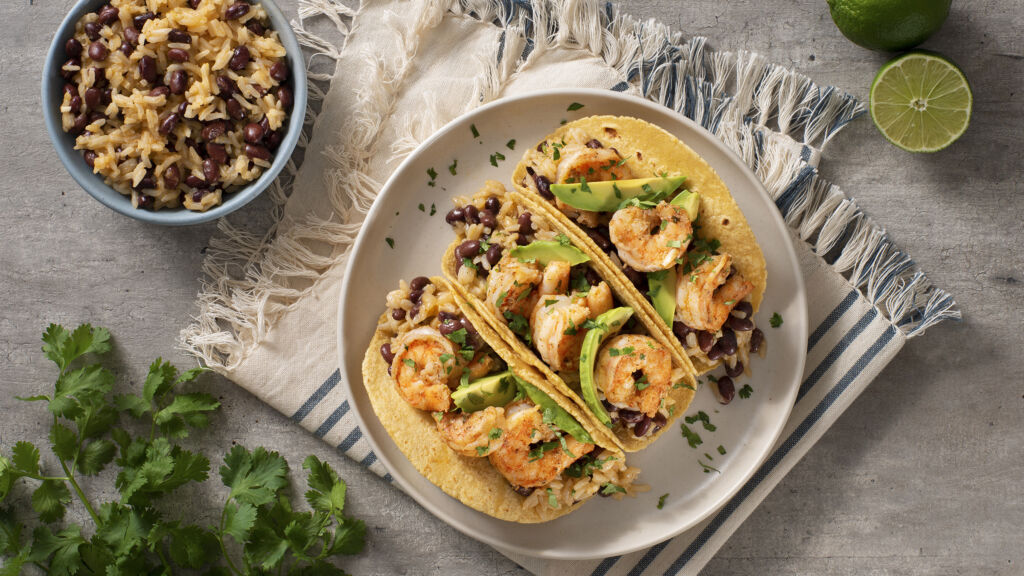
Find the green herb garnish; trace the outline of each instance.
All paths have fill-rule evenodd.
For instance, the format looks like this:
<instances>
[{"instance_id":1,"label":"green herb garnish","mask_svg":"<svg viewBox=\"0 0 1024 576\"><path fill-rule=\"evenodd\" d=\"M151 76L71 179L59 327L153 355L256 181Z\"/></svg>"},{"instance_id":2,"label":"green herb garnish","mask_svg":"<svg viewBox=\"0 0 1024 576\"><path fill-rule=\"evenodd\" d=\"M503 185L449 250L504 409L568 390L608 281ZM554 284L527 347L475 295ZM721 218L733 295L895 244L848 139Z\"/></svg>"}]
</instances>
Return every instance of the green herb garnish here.
<instances>
[{"instance_id":1,"label":"green herb garnish","mask_svg":"<svg viewBox=\"0 0 1024 576\"><path fill-rule=\"evenodd\" d=\"M747 399L751 396L752 392L752 388L749 384L745 384L738 392L739 396L743 399Z\"/></svg>"},{"instance_id":2,"label":"green herb garnish","mask_svg":"<svg viewBox=\"0 0 1024 576\"><path fill-rule=\"evenodd\" d=\"M506 147L511 150L514 150L516 142L516 140L515 139L511 139L506 143Z\"/></svg>"},{"instance_id":3,"label":"green herb garnish","mask_svg":"<svg viewBox=\"0 0 1024 576\"><path fill-rule=\"evenodd\" d=\"M690 429L684 422L680 424L682 434L688 443L691 448L695 448L704 442L699 435L699 434Z\"/></svg>"},{"instance_id":4,"label":"green herb garnish","mask_svg":"<svg viewBox=\"0 0 1024 576\"><path fill-rule=\"evenodd\" d=\"M780 327L783 323L783 318L779 313L775 312L770 319L770 323L771 327L776 328Z\"/></svg>"},{"instance_id":5,"label":"green herb garnish","mask_svg":"<svg viewBox=\"0 0 1024 576\"><path fill-rule=\"evenodd\" d=\"M456 175L457 173L457 159L454 159L452 164L450 165L449 165L448 169L451 175Z\"/></svg>"},{"instance_id":6,"label":"green herb garnish","mask_svg":"<svg viewBox=\"0 0 1024 576\"><path fill-rule=\"evenodd\" d=\"M727 453L726 450L723 445L719 445L717 448L717 450L720 455L724 455Z\"/></svg>"},{"instance_id":7,"label":"green herb garnish","mask_svg":"<svg viewBox=\"0 0 1024 576\"><path fill-rule=\"evenodd\" d=\"M558 501L551 487L549 487L545 490L548 496L548 503L550 507L554 508L558 508Z\"/></svg>"},{"instance_id":8,"label":"green herb garnish","mask_svg":"<svg viewBox=\"0 0 1024 576\"><path fill-rule=\"evenodd\" d=\"M657 507L658 510L663 509L666 500L669 495L668 493L661 495L658 500Z\"/></svg>"},{"instance_id":9,"label":"green herb garnish","mask_svg":"<svg viewBox=\"0 0 1024 576\"><path fill-rule=\"evenodd\" d=\"M472 134L474 138L478 138L479 137L479 133L475 125L476 124L471 124L470 128Z\"/></svg>"},{"instance_id":10,"label":"green herb garnish","mask_svg":"<svg viewBox=\"0 0 1024 576\"><path fill-rule=\"evenodd\" d=\"M394 239L390 237L386 237L385 240L389 247L393 249L395 245L395 243Z\"/></svg>"},{"instance_id":11,"label":"green herb garnish","mask_svg":"<svg viewBox=\"0 0 1024 576\"><path fill-rule=\"evenodd\" d=\"M625 494L626 492L625 488L613 483L609 482L602 485L600 492L605 495L609 495L617 493L621 493Z\"/></svg>"},{"instance_id":12,"label":"green herb garnish","mask_svg":"<svg viewBox=\"0 0 1024 576\"><path fill-rule=\"evenodd\" d=\"M575 111L580 109L584 107L584 105L580 103L576 102L572 102L567 108L567 111Z\"/></svg>"}]
</instances>

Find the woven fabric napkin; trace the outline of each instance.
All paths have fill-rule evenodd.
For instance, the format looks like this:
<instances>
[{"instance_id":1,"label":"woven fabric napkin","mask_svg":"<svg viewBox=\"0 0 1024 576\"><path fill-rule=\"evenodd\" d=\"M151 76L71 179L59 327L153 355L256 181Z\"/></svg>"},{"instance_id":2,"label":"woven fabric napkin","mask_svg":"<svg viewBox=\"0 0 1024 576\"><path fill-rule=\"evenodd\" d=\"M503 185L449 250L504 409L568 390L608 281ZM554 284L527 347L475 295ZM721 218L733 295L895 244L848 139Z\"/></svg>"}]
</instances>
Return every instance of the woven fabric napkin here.
<instances>
[{"instance_id":1,"label":"woven fabric napkin","mask_svg":"<svg viewBox=\"0 0 1024 576\"><path fill-rule=\"evenodd\" d=\"M821 148L864 108L852 97L748 52L712 51L701 37L688 38L655 21L641 22L617 13L613 5L590 0L365 1L355 13L332 0L300 0L300 19L328 16L347 37L341 48L308 33L302 21L294 23L305 46L335 62L334 74L313 75L312 100L322 108L305 119L312 125L303 163L274 185L274 227L265 235L254 235L222 221L204 265L205 280L195 323L182 331L183 346L212 367L375 473L392 480L357 428L341 386L336 345L336 309L347 253L365 214L389 174L416 145L452 118L494 99L546 88L583 87L624 91L654 100L698 122L734 149L763 182L790 227L807 290L810 326L807 364L796 405L782 435L757 473L725 507L692 530L641 552L594 561L558 563L508 554L517 562L537 574L695 574L910 338L943 319L960 317L949 294L931 286L906 255L836 187L819 176L816 167ZM333 80L325 93L322 81Z\"/></svg>"}]
</instances>

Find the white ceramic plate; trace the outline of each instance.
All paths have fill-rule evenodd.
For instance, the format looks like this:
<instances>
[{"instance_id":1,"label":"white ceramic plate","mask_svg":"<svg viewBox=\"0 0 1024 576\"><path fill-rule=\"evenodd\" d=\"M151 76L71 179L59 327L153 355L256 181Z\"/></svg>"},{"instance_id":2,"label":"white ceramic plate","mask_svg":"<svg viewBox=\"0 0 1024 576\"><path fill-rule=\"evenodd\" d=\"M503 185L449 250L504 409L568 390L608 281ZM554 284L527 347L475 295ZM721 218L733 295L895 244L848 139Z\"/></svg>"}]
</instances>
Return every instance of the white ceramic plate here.
<instances>
[{"instance_id":1,"label":"white ceramic plate","mask_svg":"<svg viewBox=\"0 0 1024 576\"><path fill-rule=\"evenodd\" d=\"M518 553L554 559L584 559L623 554L656 544L690 528L722 506L752 475L778 437L791 410L804 366L807 328L804 287L785 223L752 172L715 137L689 120L659 105L607 90L559 90L496 101L454 121L429 138L398 167L379 194L352 249L340 296L338 337L342 381L359 424L380 460L409 495L439 518L473 538ZM361 361L384 307L384 296L403 279L440 274L440 259L454 235L444 220L452 196L473 194L487 178L510 185L510 176L524 149L537 143L563 121L596 114L630 115L649 121L678 136L713 166L728 186L760 242L767 261L768 285L756 322L765 331L769 356L753 360L753 378L741 378L736 385L751 384L753 395L720 407L707 387L701 387L687 414L708 413L717 430L712 433L695 424L704 443L696 449L689 447L677 425L646 450L628 455L628 462L643 469L640 482L650 485L650 492L626 499L594 498L576 512L542 525L521 525L493 519L452 499L419 474L394 444L375 415L361 382ZM786 320L779 329L770 329L768 319L776 311ZM497 151L507 158L493 167L488 158ZM435 187L427 186L431 167L438 173ZM721 471L705 473L698 458ZM668 493L663 510L656 507L659 496ZM574 101L584 105L577 111L566 110ZM516 142L514 151L505 146L513 138ZM457 159L456 176L448 169ZM719 455L718 446L724 447L728 454ZM471 125L480 135L473 138Z\"/></svg>"}]
</instances>

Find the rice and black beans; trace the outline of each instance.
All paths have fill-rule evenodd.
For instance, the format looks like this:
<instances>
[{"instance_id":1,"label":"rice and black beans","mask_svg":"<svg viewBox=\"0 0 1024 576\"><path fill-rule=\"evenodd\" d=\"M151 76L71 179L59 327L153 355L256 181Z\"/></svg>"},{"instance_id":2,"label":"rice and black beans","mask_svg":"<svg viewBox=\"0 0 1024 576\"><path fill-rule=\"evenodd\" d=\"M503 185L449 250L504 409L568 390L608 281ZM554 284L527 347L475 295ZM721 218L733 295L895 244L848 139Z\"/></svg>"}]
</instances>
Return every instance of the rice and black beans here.
<instances>
[{"instance_id":1,"label":"rice and black beans","mask_svg":"<svg viewBox=\"0 0 1024 576\"><path fill-rule=\"evenodd\" d=\"M134 207L152 210L180 206L200 212L222 203L222 195L255 180L271 163L284 134L285 123L293 104L286 53L275 32L267 28L267 15L261 5L239 0L113 0L78 21L74 35L64 43L67 59L60 71L66 82L60 110L63 130L76 137L76 149L82 151L87 164L111 186L130 198Z\"/></svg>"}]
</instances>

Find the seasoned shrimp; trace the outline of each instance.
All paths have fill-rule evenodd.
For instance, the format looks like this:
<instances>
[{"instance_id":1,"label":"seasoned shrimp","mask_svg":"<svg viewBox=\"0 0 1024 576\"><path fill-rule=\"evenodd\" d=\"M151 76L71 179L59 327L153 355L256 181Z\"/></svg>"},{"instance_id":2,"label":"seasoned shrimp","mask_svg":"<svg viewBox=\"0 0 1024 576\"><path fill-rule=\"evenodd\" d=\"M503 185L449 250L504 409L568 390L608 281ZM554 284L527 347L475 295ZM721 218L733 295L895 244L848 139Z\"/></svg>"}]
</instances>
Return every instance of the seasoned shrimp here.
<instances>
[{"instance_id":1,"label":"seasoned shrimp","mask_svg":"<svg viewBox=\"0 0 1024 576\"><path fill-rule=\"evenodd\" d=\"M619 155L614 149L591 148L582 144L570 143L560 149L560 159L556 173L556 182L561 183L569 181L578 182L582 179L592 182L616 179L632 179L632 171L622 162ZM570 218L583 225L592 228L597 227L607 221L601 213L575 208L556 198L556 207Z\"/></svg>"},{"instance_id":2,"label":"seasoned shrimp","mask_svg":"<svg viewBox=\"0 0 1024 576\"><path fill-rule=\"evenodd\" d=\"M491 406L479 411L470 413L456 412L450 412L443 415L437 422L437 428L442 438L453 450L462 455L473 457L484 457L499 449L504 444L505 412L504 408Z\"/></svg>"},{"instance_id":3,"label":"seasoned shrimp","mask_svg":"<svg viewBox=\"0 0 1024 576\"><path fill-rule=\"evenodd\" d=\"M568 262L562 261L550 261L544 269L540 286L539 296L556 295L563 295L568 291L571 271L571 266Z\"/></svg>"},{"instance_id":4,"label":"seasoned shrimp","mask_svg":"<svg viewBox=\"0 0 1024 576\"><path fill-rule=\"evenodd\" d=\"M487 284L487 300L500 317L504 317L506 312L528 317L537 300L537 293L535 289L541 282L542 276L539 264L521 261L507 253L491 271Z\"/></svg>"},{"instance_id":5,"label":"seasoned shrimp","mask_svg":"<svg viewBox=\"0 0 1024 576\"><path fill-rule=\"evenodd\" d=\"M557 478L572 462L595 449L594 444L580 442L568 434L564 434L565 445L552 446L548 449L535 450L531 458L531 444L540 447L540 443L557 441L555 432L544 422L539 408L527 400L520 400L507 406L505 412L505 431L502 445L489 454L490 463L515 487L533 488L545 486Z\"/></svg>"},{"instance_id":6,"label":"seasoned shrimp","mask_svg":"<svg viewBox=\"0 0 1024 576\"><path fill-rule=\"evenodd\" d=\"M542 360L557 372L577 370L580 353L586 331L582 326L592 315L585 298L554 295L542 297L533 312L530 323L532 340Z\"/></svg>"},{"instance_id":7,"label":"seasoned shrimp","mask_svg":"<svg viewBox=\"0 0 1024 576\"><path fill-rule=\"evenodd\" d=\"M616 211L609 222L609 235L621 260L634 269L643 272L653 272L668 269L684 254L692 236L692 226L684 209L663 201L653 208L645 209L638 206L630 206Z\"/></svg>"},{"instance_id":8,"label":"seasoned shrimp","mask_svg":"<svg viewBox=\"0 0 1024 576\"><path fill-rule=\"evenodd\" d=\"M447 411L451 404L450 390L448 386L449 376L456 366L455 350L451 342L434 328L423 326L408 332L393 342L391 347L395 354L391 367L391 373L394 377L399 394L412 406L418 409L432 411Z\"/></svg>"},{"instance_id":9,"label":"seasoned shrimp","mask_svg":"<svg viewBox=\"0 0 1024 576\"><path fill-rule=\"evenodd\" d=\"M676 316L690 328L714 332L720 329L733 309L739 302L753 291L753 285L731 268L731 257L727 254L719 254L711 257L689 274L680 274L677 281L676 304Z\"/></svg>"},{"instance_id":10,"label":"seasoned shrimp","mask_svg":"<svg viewBox=\"0 0 1024 576\"><path fill-rule=\"evenodd\" d=\"M608 339L599 353L596 365L596 382L608 401L619 407L641 412L652 418L657 414L661 402L671 387L672 381L672 360L668 350L651 337L633 334L621 334Z\"/></svg>"},{"instance_id":11,"label":"seasoned shrimp","mask_svg":"<svg viewBox=\"0 0 1024 576\"><path fill-rule=\"evenodd\" d=\"M466 366L469 372L469 379L474 380L483 377L493 372L497 369L500 362L493 354L483 351L477 353L473 359ZM450 378L449 382L453 381Z\"/></svg>"}]
</instances>

